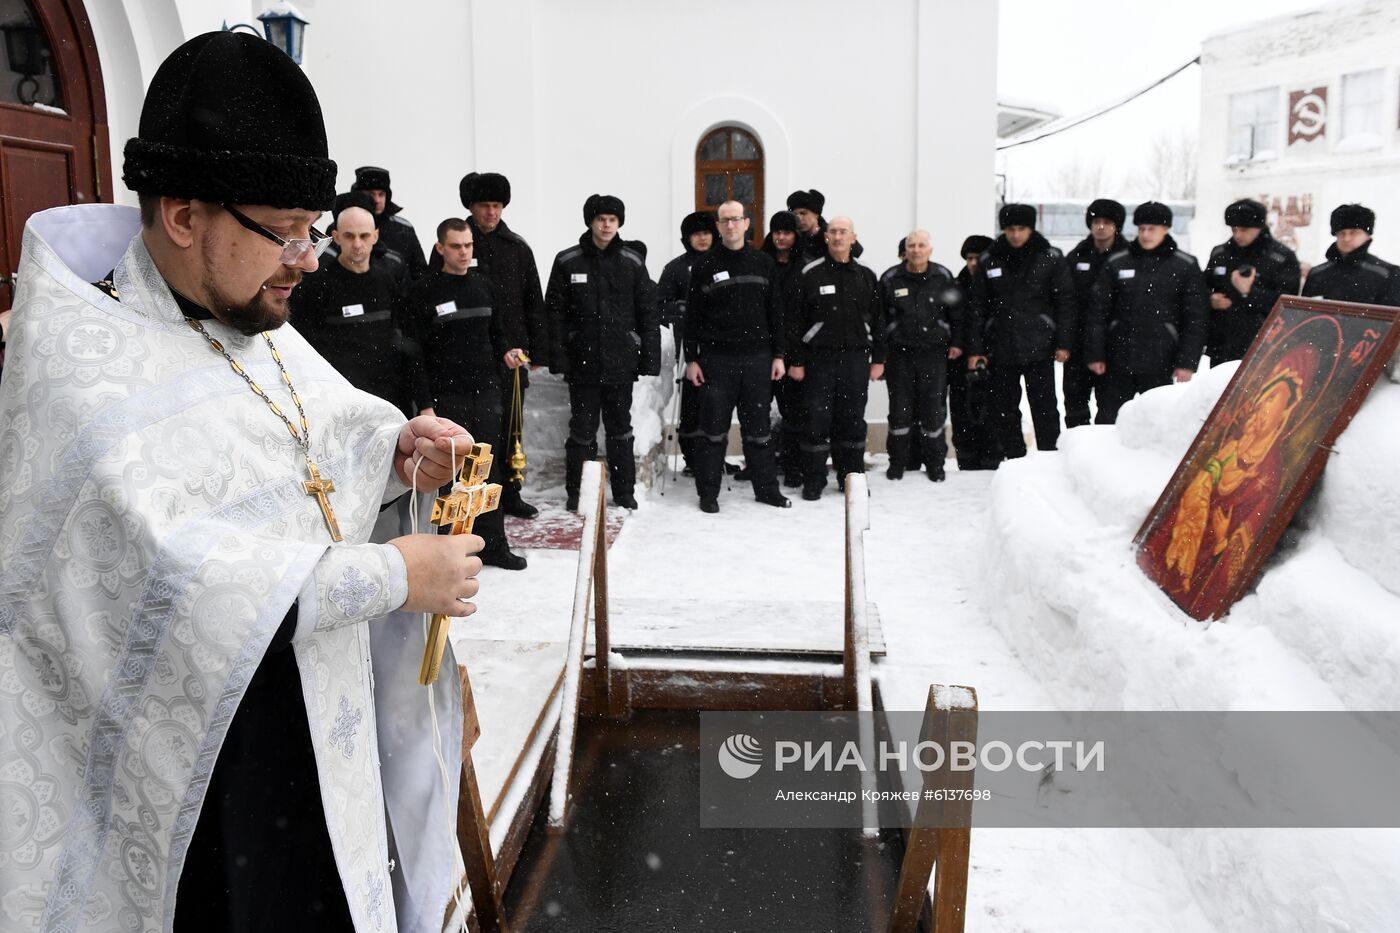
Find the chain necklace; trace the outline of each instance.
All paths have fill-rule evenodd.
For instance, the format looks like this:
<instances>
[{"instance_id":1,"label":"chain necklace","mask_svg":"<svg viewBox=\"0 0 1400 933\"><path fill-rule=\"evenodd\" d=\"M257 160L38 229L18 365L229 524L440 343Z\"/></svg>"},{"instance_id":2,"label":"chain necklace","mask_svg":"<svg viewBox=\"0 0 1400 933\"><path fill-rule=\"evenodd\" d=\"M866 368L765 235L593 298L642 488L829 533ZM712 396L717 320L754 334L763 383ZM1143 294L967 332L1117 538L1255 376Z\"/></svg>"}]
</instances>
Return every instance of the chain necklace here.
<instances>
[{"instance_id":1,"label":"chain necklace","mask_svg":"<svg viewBox=\"0 0 1400 933\"><path fill-rule=\"evenodd\" d=\"M212 336L198 319L186 318L188 324L204 338L214 350L224 357L232 369L284 424L305 456L310 480L303 483L305 493L316 498L333 541L339 542L343 539L327 495L335 490L333 480L321 476L310 450L310 430L302 403L279 353L266 330L261 334L276 364L298 412L301 428L300 432L278 405L272 401L266 392L229 353L221 342Z\"/></svg>"}]
</instances>

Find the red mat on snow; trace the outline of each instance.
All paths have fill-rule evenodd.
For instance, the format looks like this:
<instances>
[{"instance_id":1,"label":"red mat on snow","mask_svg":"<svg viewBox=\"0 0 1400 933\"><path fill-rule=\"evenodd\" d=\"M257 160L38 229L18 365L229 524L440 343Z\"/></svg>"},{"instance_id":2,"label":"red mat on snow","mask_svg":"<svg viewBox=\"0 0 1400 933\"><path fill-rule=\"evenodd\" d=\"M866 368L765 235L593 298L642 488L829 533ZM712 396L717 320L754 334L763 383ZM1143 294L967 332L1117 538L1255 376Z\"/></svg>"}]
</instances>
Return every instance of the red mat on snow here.
<instances>
[{"instance_id":1,"label":"red mat on snow","mask_svg":"<svg viewBox=\"0 0 1400 933\"><path fill-rule=\"evenodd\" d=\"M507 536L513 549L546 549L579 550L584 521L583 514L566 511L562 500L533 500L540 513L533 519L522 519L510 516L505 518ZM628 512L625 508L611 506L606 509L605 533L607 543L610 548L620 532Z\"/></svg>"}]
</instances>

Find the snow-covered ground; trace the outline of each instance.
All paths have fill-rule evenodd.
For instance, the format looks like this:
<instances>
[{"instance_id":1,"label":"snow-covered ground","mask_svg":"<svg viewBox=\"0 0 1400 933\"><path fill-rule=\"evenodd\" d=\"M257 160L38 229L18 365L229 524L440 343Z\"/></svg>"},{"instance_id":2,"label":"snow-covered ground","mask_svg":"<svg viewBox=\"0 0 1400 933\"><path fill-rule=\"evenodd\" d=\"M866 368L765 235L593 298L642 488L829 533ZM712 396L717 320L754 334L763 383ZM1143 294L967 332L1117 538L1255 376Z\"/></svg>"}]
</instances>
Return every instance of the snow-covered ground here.
<instances>
[{"instance_id":1,"label":"snow-covered ground","mask_svg":"<svg viewBox=\"0 0 1400 933\"><path fill-rule=\"evenodd\" d=\"M876 668L887 709L921 710L930 683L970 684L986 710L1400 709L1400 491L1389 477L1400 453L1400 386L1382 382L1339 443L1305 525L1226 622L1208 626L1190 621L1143 578L1132 559L1130 539L1226 383L1232 369L1222 366L1185 385L1158 390L1125 407L1118 427L1088 427L1065 433L1058 454L1036 453L995 473L951 473L943 485L912 473L896 484L883 477L883 458L873 458L867 562L868 594L879 608L889 654ZM1385 831L984 829L974 831L967 929L995 933L1035 931L1364 931L1400 929L1400 897L1390 880L1400 859L1400 834ZM684 479L650 491L610 552L611 595L616 599L801 601L842 599L842 500L832 487L821 501L778 510L754 503L747 484L731 483L716 516L699 513L692 483ZM576 552L531 551L529 571L484 573L479 615L456 629L565 641Z\"/></svg>"}]
</instances>

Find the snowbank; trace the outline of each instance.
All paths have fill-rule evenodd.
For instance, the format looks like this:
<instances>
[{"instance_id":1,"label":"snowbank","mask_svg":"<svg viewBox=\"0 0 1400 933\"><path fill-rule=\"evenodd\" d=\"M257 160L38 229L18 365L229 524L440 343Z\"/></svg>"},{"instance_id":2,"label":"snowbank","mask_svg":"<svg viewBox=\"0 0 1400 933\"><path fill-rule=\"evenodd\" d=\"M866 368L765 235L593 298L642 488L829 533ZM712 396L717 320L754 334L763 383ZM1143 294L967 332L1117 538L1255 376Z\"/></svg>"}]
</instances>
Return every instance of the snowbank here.
<instances>
[{"instance_id":1,"label":"snowbank","mask_svg":"<svg viewBox=\"0 0 1400 933\"><path fill-rule=\"evenodd\" d=\"M1123 408L1118 425L1077 428L1062 435L1059 451L1005 464L992 485L991 522L983 565L993 622L1060 708L1106 710L1400 710L1400 496L1392 472L1400 456L1400 386L1381 380L1339 442L1320 482L1257 583L1221 623L1196 623L1172 604L1137 568L1130 542L1232 375L1232 363L1203 373L1190 383L1151 391ZM1400 861L1400 833L1390 831L1174 830L1155 833L1176 854L1204 911L1222 930L1400 930L1400 896L1386 880ZM1251 775L1237 774L1247 792Z\"/></svg>"}]
</instances>

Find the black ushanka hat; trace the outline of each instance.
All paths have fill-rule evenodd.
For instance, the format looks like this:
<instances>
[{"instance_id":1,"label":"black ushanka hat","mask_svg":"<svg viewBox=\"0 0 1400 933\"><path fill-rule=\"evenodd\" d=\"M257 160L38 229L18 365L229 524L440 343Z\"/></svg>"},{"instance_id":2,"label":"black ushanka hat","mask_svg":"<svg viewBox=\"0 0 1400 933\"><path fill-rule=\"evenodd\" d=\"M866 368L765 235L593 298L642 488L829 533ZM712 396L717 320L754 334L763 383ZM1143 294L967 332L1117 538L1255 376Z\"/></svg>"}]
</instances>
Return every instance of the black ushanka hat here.
<instances>
[{"instance_id":1,"label":"black ushanka hat","mask_svg":"<svg viewBox=\"0 0 1400 933\"><path fill-rule=\"evenodd\" d=\"M1227 206L1224 213L1224 220L1226 225L1231 227L1252 228L1265 228L1267 224L1267 208L1263 203L1249 199L1240 199Z\"/></svg>"},{"instance_id":2,"label":"black ushanka hat","mask_svg":"<svg viewBox=\"0 0 1400 933\"><path fill-rule=\"evenodd\" d=\"M504 209L511 202L511 186L506 176L498 173L478 173L472 172L463 177L459 184L459 196L464 207L470 209L474 202L499 202Z\"/></svg>"},{"instance_id":3,"label":"black ushanka hat","mask_svg":"<svg viewBox=\"0 0 1400 933\"><path fill-rule=\"evenodd\" d=\"M164 61L151 81L141 113L138 135L125 144L123 180L136 193L186 199L322 211L331 208L335 199L336 163L329 158L324 118L313 86L297 64L268 41L245 33L209 32L185 42Z\"/></svg>"},{"instance_id":4,"label":"black ushanka hat","mask_svg":"<svg viewBox=\"0 0 1400 933\"><path fill-rule=\"evenodd\" d=\"M1330 224L1331 232L1334 236L1342 230L1347 229L1360 229L1369 235L1374 233L1375 217L1374 211L1360 204L1344 204L1335 208L1330 217Z\"/></svg>"}]
</instances>

